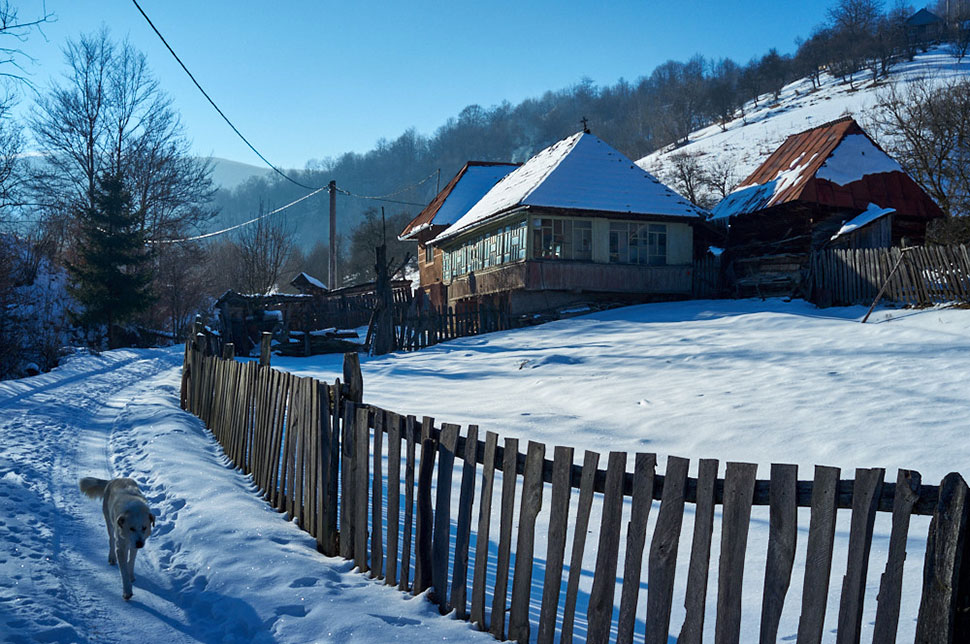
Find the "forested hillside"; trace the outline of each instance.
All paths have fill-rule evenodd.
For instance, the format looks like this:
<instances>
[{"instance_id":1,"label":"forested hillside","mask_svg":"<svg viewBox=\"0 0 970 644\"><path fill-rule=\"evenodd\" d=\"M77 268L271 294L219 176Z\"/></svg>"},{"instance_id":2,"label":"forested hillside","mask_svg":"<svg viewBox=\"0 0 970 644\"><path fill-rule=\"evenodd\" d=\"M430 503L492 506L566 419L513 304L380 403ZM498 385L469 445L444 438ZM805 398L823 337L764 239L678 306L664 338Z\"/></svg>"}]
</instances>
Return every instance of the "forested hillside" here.
<instances>
[{"instance_id":1,"label":"forested hillside","mask_svg":"<svg viewBox=\"0 0 970 644\"><path fill-rule=\"evenodd\" d=\"M784 88L794 80L805 79L799 90L802 94L817 91L827 79L849 92L874 81L884 82L898 63L910 60L932 44L907 28L906 19L916 11L910 6L896 4L887 10L878 0L842 0L831 7L826 23L815 27L789 56L773 49L747 62L696 56L685 62L670 60L634 80L621 79L612 85L597 86L589 78L514 105L507 102L487 107L471 104L428 136L411 129L392 140L381 140L370 152L311 161L296 178L307 185L321 186L334 179L340 189L362 196L391 196L392 201L378 201L340 195L338 199L339 233L349 236L366 211L384 206L387 215L413 216L437 193L439 169L442 186L469 160L523 162L537 151L582 128L581 119L586 118L592 131L631 158L639 159L658 149L688 143L692 133L708 126L727 130L733 123L765 119L765 108L779 103ZM220 191L216 199L222 213L212 227L248 220L262 207L266 210L289 203L307 191L278 178L256 179L230 192ZM286 226L306 249L326 239L328 206L325 194L287 210ZM970 42L970 24L961 17L970 15L970 2L950 2L951 28L934 39L950 41L954 55L962 59ZM947 4L932 8L946 16Z\"/></svg>"}]
</instances>

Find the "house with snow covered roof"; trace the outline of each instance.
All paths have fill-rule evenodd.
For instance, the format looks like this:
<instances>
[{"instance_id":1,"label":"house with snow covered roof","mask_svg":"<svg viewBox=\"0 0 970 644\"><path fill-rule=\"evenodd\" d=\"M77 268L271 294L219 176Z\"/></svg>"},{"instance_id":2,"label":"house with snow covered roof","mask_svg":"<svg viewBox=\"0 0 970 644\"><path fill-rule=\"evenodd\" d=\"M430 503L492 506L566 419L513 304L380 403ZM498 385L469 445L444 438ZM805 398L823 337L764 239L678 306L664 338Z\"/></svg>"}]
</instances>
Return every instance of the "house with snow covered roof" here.
<instances>
[{"instance_id":1,"label":"house with snow covered roof","mask_svg":"<svg viewBox=\"0 0 970 644\"><path fill-rule=\"evenodd\" d=\"M399 235L399 240L415 240L418 245L418 264L420 279L420 286L435 307L439 308L446 305L442 275L442 253L427 243L458 220L500 180L521 164L495 162L469 161L423 210L411 221Z\"/></svg>"},{"instance_id":2,"label":"house with snow covered roof","mask_svg":"<svg viewBox=\"0 0 970 644\"><path fill-rule=\"evenodd\" d=\"M754 286L759 294L790 292L798 283L812 251L830 247L879 248L907 244L923 244L928 222L944 215L937 204L903 169L899 164L876 144L850 116L835 121L792 135L712 211L713 222L726 230L726 253L722 260L737 263L733 271L741 286ZM773 265L770 270L759 268L761 259Z\"/></svg>"},{"instance_id":3,"label":"house with snow covered roof","mask_svg":"<svg viewBox=\"0 0 970 644\"><path fill-rule=\"evenodd\" d=\"M704 221L705 213L610 146L589 132L579 132L545 149L500 180L461 217L428 243L442 252L442 281L447 291L448 304L459 309L484 304L504 306L514 314L535 312L591 301L641 301L690 295L693 254L693 226Z\"/></svg>"}]
</instances>

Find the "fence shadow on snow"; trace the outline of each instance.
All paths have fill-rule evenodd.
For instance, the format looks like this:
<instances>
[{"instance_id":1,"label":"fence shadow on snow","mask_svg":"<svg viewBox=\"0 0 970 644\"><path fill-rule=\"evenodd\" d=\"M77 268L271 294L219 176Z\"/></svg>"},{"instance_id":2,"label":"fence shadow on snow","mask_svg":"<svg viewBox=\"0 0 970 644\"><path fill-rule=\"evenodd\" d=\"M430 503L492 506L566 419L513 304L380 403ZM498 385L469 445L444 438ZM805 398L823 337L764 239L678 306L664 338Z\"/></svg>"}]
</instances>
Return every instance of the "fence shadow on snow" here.
<instances>
[{"instance_id":1,"label":"fence shadow on snow","mask_svg":"<svg viewBox=\"0 0 970 644\"><path fill-rule=\"evenodd\" d=\"M701 642L706 618L713 619L714 642L740 642L743 577L752 509L767 505L768 538L760 616L760 642L775 642L796 558L798 508L809 508L806 563L802 571L797 642L821 642L830 591L839 591L837 642L857 642L871 628L873 643L895 642L898 629L907 539L912 515L930 515L915 642L970 642L970 562L967 551L968 488L960 474L948 474L939 486L922 484L918 471L902 470L888 483L881 468L857 469L853 480L843 480L839 468L816 466L812 480L798 480L796 465L772 464L768 480L758 480L756 464L728 462L720 479L718 460L700 459L693 478L686 458L669 457L661 474L654 454L610 452L603 469L597 452L586 451L579 466L572 448L529 441L522 451L518 440L434 420L405 416L367 404L338 380L330 384L257 365L205 355L197 346L186 346L181 405L204 421L235 465L253 478L269 503L296 518L325 554L353 560L361 571L407 593L423 593L444 612L469 621L501 640L552 642L668 642L672 632L680 643ZM891 514L891 531L873 624L863 623L863 608L876 513ZM848 512L848 554L841 589L829 589L839 510ZM679 551L686 578L682 624L671 624ZM713 551L718 553L714 605L706 605ZM688 533L683 518L693 515Z\"/></svg>"}]
</instances>

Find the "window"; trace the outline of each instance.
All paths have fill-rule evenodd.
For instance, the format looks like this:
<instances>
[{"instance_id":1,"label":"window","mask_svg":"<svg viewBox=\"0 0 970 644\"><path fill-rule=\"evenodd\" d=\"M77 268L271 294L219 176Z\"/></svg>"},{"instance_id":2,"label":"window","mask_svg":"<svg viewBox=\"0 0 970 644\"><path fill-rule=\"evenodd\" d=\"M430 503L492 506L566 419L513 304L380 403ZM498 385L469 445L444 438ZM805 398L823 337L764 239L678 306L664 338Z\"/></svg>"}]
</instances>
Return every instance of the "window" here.
<instances>
[{"instance_id":1,"label":"window","mask_svg":"<svg viewBox=\"0 0 970 644\"><path fill-rule=\"evenodd\" d=\"M425 264L430 266L433 262L433 246L427 245L424 250L425 250Z\"/></svg>"},{"instance_id":2,"label":"window","mask_svg":"<svg viewBox=\"0 0 970 644\"><path fill-rule=\"evenodd\" d=\"M611 222L609 235L610 257L610 263L619 263L658 266L667 265L667 229L665 224L644 224L632 222Z\"/></svg>"},{"instance_id":3,"label":"window","mask_svg":"<svg viewBox=\"0 0 970 644\"><path fill-rule=\"evenodd\" d=\"M461 246L455 249L443 251L442 255L443 267L443 280L448 281L461 275L525 258L526 220L523 219L511 225L488 232L477 238L465 241Z\"/></svg>"},{"instance_id":4,"label":"window","mask_svg":"<svg viewBox=\"0 0 970 644\"><path fill-rule=\"evenodd\" d=\"M557 259L592 260L592 222L588 220L576 220L543 218L534 221L533 257L543 259Z\"/></svg>"}]
</instances>

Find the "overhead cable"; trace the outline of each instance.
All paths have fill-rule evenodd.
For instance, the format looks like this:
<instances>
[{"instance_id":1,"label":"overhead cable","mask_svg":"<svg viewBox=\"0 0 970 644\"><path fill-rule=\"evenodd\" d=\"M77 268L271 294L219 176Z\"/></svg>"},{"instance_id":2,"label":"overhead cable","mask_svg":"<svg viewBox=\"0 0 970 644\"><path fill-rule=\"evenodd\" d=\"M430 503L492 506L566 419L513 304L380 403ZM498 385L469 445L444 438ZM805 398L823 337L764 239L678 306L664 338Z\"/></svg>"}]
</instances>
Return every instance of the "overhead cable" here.
<instances>
[{"instance_id":1,"label":"overhead cable","mask_svg":"<svg viewBox=\"0 0 970 644\"><path fill-rule=\"evenodd\" d=\"M329 190L326 185L292 202L281 207L236 225L220 230L196 236L179 239L169 240L147 240L151 244L170 244L196 241L221 235L232 231L283 211L323 191Z\"/></svg>"},{"instance_id":2,"label":"overhead cable","mask_svg":"<svg viewBox=\"0 0 970 644\"><path fill-rule=\"evenodd\" d=\"M203 88L165 39L139 4L137 0L131 0L136 7L172 55L202 94L225 121L246 145L264 162L273 170L283 178L307 190L315 190L310 186L306 185L290 177L271 162L253 146L223 112Z\"/></svg>"}]
</instances>

